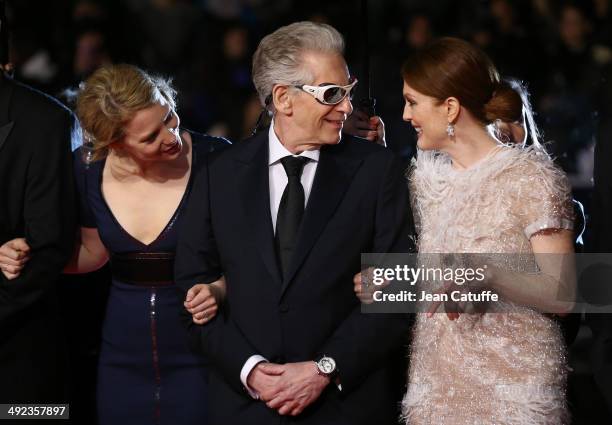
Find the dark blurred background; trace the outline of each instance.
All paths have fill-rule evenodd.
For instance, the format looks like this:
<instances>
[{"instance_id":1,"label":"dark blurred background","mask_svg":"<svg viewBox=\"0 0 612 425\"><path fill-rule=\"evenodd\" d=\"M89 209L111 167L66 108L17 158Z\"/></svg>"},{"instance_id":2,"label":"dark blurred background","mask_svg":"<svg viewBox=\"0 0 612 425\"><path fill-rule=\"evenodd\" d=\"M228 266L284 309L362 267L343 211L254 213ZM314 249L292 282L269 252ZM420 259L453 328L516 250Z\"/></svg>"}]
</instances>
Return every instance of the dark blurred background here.
<instances>
[{"instance_id":1,"label":"dark blurred background","mask_svg":"<svg viewBox=\"0 0 612 425\"><path fill-rule=\"evenodd\" d=\"M537 120L551 153L570 176L576 198L588 206L591 192L594 142L609 143L611 126L601 125L609 120L612 94L608 82L612 64L612 0L559 1L549 0L370 0L367 23L361 15L361 0L52 0L9 0L7 9L10 31L10 57L16 68L15 78L70 103L70 91L102 64L124 62L134 63L152 72L173 77L179 96L179 113L185 127L238 141L249 135L261 110L250 77L251 57L261 37L280 26L300 19L330 23L345 35L347 46L346 57L352 72L364 82L364 56L370 54L373 96L377 98L377 112L385 120L389 147L408 159L414 152L415 138L410 126L402 122L401 61L436 36L455 35L471 41L483 48L493 59L504 76L522 79L530 89ZM92 423L95 359L107 275L105 269L92 277L66 278L67 319L71 324L75 375L73 413L80 423ZM593 384L588 361L589 329L583 325L571 348L570 400L575 424L610 424L612 420ZM370 52L365 50L364 27L369 28Z\"/></svg>"}]
</instances>

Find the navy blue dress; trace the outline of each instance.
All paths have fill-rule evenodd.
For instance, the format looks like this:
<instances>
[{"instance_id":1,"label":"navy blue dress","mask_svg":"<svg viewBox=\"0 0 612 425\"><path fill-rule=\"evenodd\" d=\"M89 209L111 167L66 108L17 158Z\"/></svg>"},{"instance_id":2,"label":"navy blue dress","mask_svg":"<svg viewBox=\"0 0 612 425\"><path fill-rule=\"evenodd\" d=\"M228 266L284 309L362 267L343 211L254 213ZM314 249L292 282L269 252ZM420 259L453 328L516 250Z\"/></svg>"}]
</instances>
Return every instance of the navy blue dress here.
<instances>
[{"instance_id":1,"label":"navy blue dress","mask_svg":"<svg viewBox=\"0 0 612 425\"><path fill-rule=\"evenodd\" d=\"M97 398L98 420L101 425L129 425L150 424L171 425L192 424L205 425L207 413L207 371L205 359L189 351L187 333L179 318L182 303L173 284L162 286L135 285L113 278L102 331L102 342L98 369ZM174 253L182 215L195 176L205 154L228 144L225 140L192 133L193 146L193 161L191 176L180 204L163 231L154 241L146 245L134 238L123 229L111 212L102 195L101 188L104 160L84 165L81 148L75 151L75 171L81 206L80 226L97 228L102 241L111 254L156 253Z\"/></svg>"}]
</instances>

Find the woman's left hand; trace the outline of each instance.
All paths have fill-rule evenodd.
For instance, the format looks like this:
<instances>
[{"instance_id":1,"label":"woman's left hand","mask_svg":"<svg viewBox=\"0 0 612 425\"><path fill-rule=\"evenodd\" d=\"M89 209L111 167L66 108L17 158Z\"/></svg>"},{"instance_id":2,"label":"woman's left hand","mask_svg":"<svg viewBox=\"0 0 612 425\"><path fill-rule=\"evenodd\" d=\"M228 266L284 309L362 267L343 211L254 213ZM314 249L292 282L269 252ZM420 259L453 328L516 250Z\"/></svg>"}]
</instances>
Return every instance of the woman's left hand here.
<instances>
[{"instance_id":1,"label":"woman's left hand","mask_svg":"<svg viewBox=\"0 0 612 425\"><path fill-rule=\"evenodd\" d=\"M450 295L452 291L456 289L456 285L452 282L446 282L443 287L434 293L436 295L449 297L447 301L433 301L427 310L427 317L431 318L437 311L442 304L444 305L444 311L447 315L448 319L452 321L458 319L463 311L462 306L458 303L450 299Z\"/></svg>"},{"instance_id":2,"label":"woman's left hand","mask_svg":"<svg viewBox=\"0 0 612 425\"><path fill-rule=\"evenodd\" d=\"M30 248L25 239L23 238L18 238L5 242L0 248L0 270L5 276L9 280L15 279L20 275L21 271L30 258Z\"/></svg>"},{"instance_id":3,"label":"woman's left hand","mask_svg":"<svg viewBox=\"0 0 612 425\"><path fill-rule=\"evenodd\" d=\"M224 277L210 284L196 284L188 291L184 303L185 308L192 314L193 322L197 324L202 325L213 319L218 311L218 307L225 295L225 282Z\"/></svg>"}]
</instances>

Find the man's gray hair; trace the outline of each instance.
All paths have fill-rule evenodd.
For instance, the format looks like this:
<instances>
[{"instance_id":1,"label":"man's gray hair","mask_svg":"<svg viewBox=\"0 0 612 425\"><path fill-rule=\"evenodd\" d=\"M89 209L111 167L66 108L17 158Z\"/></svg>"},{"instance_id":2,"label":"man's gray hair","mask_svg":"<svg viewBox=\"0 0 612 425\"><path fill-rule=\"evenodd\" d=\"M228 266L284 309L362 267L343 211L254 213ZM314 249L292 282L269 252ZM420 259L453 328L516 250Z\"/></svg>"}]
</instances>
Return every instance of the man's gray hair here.
<instances>
[{"instance_id":1,"label":"man's gray hair","mask_svg":"<svg viewBox=\"0 0 612 425\"><path fill-rule=\"evenodd\" d=\"M275 84L295 85L312 83L313 78L308 70L303 65L302 59L305 52L344 54L344 41L342 36L335 28L326 24L305 21L294 23L280 28L262 39L253 57L252 75L254 84L258 94L261 104L265 106L265 98L272 94L272 89Z\"/></svg>"}]
</instances>

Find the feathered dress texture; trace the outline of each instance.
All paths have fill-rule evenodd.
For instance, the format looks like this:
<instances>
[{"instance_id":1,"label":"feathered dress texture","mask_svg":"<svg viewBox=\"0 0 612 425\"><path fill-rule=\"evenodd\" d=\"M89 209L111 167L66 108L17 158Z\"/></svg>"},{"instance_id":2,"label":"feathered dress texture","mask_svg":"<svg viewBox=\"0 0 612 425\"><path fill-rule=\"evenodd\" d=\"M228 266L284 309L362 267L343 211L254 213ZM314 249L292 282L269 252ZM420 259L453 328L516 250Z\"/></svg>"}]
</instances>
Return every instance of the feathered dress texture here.
<instances>
[{"instance_id":1,"label":"feathered dress texture","mask_svg":"<svg viewBox=\"0 0 612 425\"><path fill-rule=\"evenodd\" d=\"M450 321L445 314L435 314L429 319L418 313L409 355L410 361L407 392L402 402L403 418L407 424L443 424L447 425L500 424L516 425L537 424L568 424L565 388L567 372L566 350L558 323L534 309L502 301L491 305L486 312L479 314L462 314L458 320ZM418 245L420 253L466 253L503 254L499 258L511 259L513 254L525 254L532 258L530 236L545 229L572 229L573 223L570 186L565 176L544 153L538 150L499 146L480 162L466 170L453 169L449 156L440 153L420 151L409 175L415 219L419 235ZM527 272L534 271L535 260L530 264L499 265Z\"/></svg>"}]
</instances>

